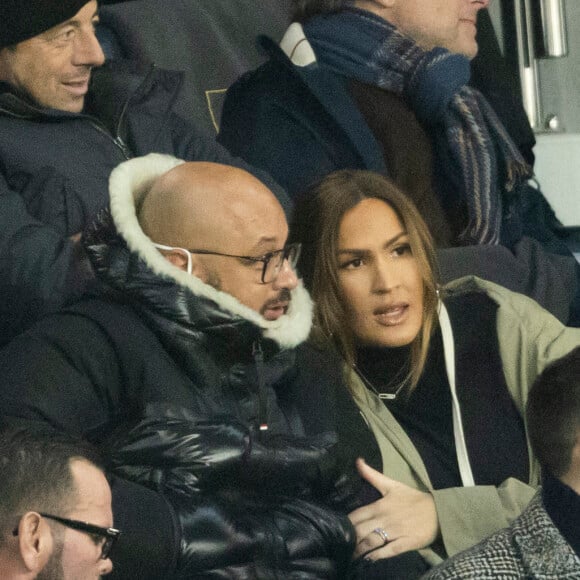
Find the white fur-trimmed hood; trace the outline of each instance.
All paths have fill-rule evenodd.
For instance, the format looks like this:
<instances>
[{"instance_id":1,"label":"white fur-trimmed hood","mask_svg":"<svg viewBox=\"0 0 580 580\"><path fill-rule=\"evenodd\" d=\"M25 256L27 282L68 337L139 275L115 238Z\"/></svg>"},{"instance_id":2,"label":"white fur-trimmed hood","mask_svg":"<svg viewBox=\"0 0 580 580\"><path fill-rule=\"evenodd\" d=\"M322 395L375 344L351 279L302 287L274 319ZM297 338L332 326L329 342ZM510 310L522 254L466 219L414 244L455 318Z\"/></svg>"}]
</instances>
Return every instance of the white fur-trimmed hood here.
<instances>
[{"instance_id":1,"label":"white fur-trimmed hood","mask_svg":"<svg viewBox=\"0 0 580 580\"><path fill-rule=\"evenodd\" d=\"M156 178L184 162L171 156L153 153L146 156L132 159L121 164L112 172L109 182L111 215L118 233L125 241L130 251L140 257L155 275L172 280L177 284L190 290L194 295L212 300L222 309L234 316L243 318L263 330L263 336L273 340L283 348L293 348L305 340L310 332L312 321L312 302L308 293L303 287L300 280L298 287L292 291L292 298L287 313L276 321L268 321L255 311L244 305L231 295L220 291L204 283L200 279L181 270L167 261L153 245L149 237L144 234L138 222L135 208Z\"/></svg>"}]
</instances>

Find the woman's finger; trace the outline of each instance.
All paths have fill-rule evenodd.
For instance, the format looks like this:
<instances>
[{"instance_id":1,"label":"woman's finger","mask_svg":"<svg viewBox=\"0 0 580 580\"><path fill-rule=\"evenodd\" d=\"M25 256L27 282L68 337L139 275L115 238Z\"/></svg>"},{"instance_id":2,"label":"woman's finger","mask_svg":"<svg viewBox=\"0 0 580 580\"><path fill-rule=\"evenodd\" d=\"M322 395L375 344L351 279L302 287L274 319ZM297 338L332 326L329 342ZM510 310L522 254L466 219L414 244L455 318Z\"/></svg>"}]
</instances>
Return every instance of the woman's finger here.
<instances>
[{"instance_id":1,"label":"woman's finger","mask_svg":"<svg viewBox=\"0 0 580 580\"><path fill-rule=\"evenodd\" d=\"M378 501L359 508L348 514L348 516L354 526L357 527L365 523L366 522L373 521L380 517L382 512L380 504L377 503L382 500L378 500Z\"/></svg>"},{"instance_id":2,"label":"woman's finger","mask_svg":"<svg viewBox=\"0 0 580 580\"><path fill-rule=\"evenodd\" d=\"M418 549L412 545L412 543L408 541L408 538L398 538L400 539L395 539L366 553L360 553L358 557L362 557L374 560L378 560L384 558L390 558L411 550Z\"/></svg>"},{"instance_id":3,"label":"woman's finger","mask_svg":"<svg viewBox=\"0 0 580 580\"><path fill-rule=\"evenodd\" d=\"M364 556L368 554L384 547L391 539L387 531L381 527L376 527L367 534L357 543L354 554L355 558Z\"/></svg>"},{"instance_id":4,"label":"woman's finger","mask_svg":"<svg viewBox=\"0 0 580 580\"><path fill-rule=\"evenodd\" d=\"M361 476L384 496L388 493L391 487L398 482L386 476L382 473L376 470L367 464L366 463L363 458L358 458L356 462L357 470Z\"/></svg>"}]
</instances>

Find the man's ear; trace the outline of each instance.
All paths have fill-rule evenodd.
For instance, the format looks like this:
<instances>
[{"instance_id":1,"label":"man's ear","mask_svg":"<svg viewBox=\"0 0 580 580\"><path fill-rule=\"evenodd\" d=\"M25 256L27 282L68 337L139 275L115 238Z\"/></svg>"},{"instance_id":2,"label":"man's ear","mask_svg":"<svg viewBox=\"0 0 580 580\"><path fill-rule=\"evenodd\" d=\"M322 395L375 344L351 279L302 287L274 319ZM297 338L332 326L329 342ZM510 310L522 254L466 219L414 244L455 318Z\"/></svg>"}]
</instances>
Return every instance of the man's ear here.
<instances>
[{"instance_id":1,"label":"man's ear","mask_svg":"<svg viewBox=\"0 0 580 580\"><path fill-rule=\"evenodd\" d=\"M18 547L21 559L26 569L32 572L39 573L44 567L48 561L53 551L53 539L49 524L37 512L27 512L20 520L18 527Z\"/></svg>"},{"instance_id":2,"label":"man's ear","mask_svg":"<svg viewBox=\"0 0 580 580\"><path fill-rule=\"evenodd\" d=\"M163 250L162 253L165 258L172 264L182 270L187 271L188 258L188 254L186 252L176 249L171 250Z\"/></svg>"},{"instance_id":3,"label":"man's ear","mask_svg":"<svg viewBox=\"0 0 580 580\"><path fill-rule=\"evenodd\" d=\"M205 269L201 263L198 255L185 252L178 249L171 250L164 250L163 254L166 259L175 266L182 270L187 272L189 259L191 262L191 273L205 282L204 275Z\"/></svg>"}]
</instances>

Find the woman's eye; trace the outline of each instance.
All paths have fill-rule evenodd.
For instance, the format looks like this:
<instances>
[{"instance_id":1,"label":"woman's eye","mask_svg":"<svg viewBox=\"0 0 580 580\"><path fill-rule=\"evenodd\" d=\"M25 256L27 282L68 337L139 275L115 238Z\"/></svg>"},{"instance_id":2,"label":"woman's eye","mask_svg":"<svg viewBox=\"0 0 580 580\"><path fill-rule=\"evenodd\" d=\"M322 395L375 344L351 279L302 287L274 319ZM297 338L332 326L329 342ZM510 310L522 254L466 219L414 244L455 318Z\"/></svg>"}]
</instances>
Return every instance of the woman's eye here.
<instances>
[{"instance_id":1,"label":"woman's eye","mask_svg":"<svg viewBox=\"0 0 580 580\"><path fill-rule=\"evenodd\" d=\"M394 248L393 252L398 256L402 256L408 254L412 254L412 250L410 244L406 243L400 245L395 248Z\"/></svg>"},{"instance_id":2,"label":"woman's eye","mask_svg":"<svg viewBox=\"0 0 580 580\"><path fill-rule=\"evenodd\" d=\"M362 258L357 258L341 263L340 266L341 269L355 269L361 267L364 263Z\"/></svg>"}]
</instances>

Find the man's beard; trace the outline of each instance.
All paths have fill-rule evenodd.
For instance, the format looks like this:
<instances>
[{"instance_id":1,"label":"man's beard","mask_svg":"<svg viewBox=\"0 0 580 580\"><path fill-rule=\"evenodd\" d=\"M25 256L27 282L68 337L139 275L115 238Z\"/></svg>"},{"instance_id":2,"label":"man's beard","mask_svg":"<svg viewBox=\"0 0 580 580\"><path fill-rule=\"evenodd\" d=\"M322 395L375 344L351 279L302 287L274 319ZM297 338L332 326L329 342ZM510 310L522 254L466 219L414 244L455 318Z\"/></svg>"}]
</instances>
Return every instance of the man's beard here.
<instances>
[{"instance_id":1,"label":"man's beard","mask_svg":"<svg viewBox=\"0 0 580 580\"><path fill-rule=\"evenodd\" d=\"M62 564L63 544L62 540L55 542L53 551L46 565L43 569L37 576L37 580L64 580L64 572Z\"/></svg>"},{"instance_id":2,"label":"man's beard","mask_svg":"<svg viewBox=\"0 0 580 580\"><path fill-rule=\"evenodd\" d=\"M217 273L213 270L208 270L207 273L207 279L206 283L210 286L219 291L221 291L221 279Z\"/></svg>"}]
</instances>

